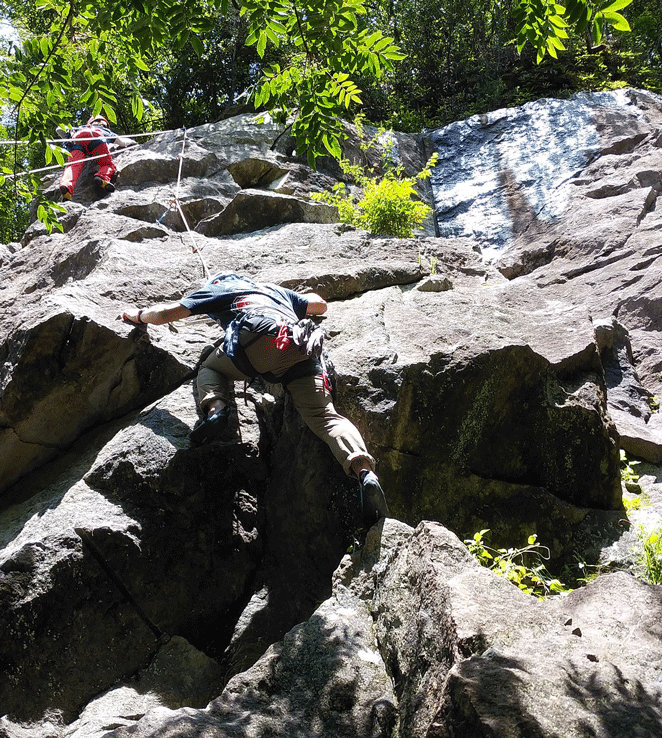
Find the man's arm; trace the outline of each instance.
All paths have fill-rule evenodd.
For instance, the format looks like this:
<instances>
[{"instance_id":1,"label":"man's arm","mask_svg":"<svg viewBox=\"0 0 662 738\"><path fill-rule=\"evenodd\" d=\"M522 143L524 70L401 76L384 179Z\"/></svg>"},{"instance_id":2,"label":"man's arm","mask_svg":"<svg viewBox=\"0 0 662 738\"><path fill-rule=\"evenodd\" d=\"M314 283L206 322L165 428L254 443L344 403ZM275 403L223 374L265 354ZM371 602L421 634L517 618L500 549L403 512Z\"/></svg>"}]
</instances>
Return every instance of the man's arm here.
<instances>
[{"instance_id":1,"label":"man's arm","mask_svg":"<svg viewBox=\"0 0 662 738\"><path fill-rule=\"evenodd\" d=\"M161 303L145 309L139 310L136 308L129 309L123 313L123 318L130 322L138 324L152 324L159 325L172 322L187 317L192 314L190 310L177 302Z\"/></svg>"},{"instance_id":2,"label":"man's arm","mask_svg":"<svg viewBox=\"0 0 662 738\"><path fill-rule=\"evenodd\" d=\"M303 295L308 301L306 315L321 315L325 313L327 309L327 304L325 300L316 293L307 293Z\"/></svg>"}]
</instances>

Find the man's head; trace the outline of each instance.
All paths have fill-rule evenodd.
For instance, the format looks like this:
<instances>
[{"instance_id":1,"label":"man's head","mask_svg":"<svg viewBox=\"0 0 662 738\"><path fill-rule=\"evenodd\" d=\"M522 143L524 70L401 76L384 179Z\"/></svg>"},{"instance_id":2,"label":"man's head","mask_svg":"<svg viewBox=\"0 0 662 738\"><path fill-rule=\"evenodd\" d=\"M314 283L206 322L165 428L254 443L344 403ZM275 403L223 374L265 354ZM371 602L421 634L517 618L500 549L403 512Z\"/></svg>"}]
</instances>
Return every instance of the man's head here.
<instances>
[{"instance_id":1,"label":"man's head","mask_svg":"<svg viewBox=\"0 0 662 738\"><path fill-rule=\"evenodd\" d=\"M96 115L98 116L93 116L88 120L87 125L95 125L104 127L108 128L108 121L101 115Z\"/></svg>"}]
</instances>

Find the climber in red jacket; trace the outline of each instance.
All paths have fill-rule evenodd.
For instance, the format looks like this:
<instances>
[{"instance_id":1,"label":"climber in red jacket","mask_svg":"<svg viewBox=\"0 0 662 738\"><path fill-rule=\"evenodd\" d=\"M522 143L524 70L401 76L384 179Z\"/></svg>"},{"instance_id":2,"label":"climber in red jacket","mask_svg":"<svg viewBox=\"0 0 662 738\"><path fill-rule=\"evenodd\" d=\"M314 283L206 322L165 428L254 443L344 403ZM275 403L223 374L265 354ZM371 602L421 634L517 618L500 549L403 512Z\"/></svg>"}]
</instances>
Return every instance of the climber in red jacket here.
<instances>
[{"instance_id":1,"label":"climber in red jacket","mask_svg":"<svg viewBox=\"0 0 662 738\"><path fill-rule=\"evenodd\" d=\"M94 157L98 167L94 179L96 188L105 193L112 193L115 189L112 179L117 170L107 145L113 143L121 147L131 146L135 143L132 139L119 137L109 129L107 121L102 115L90 117L86 125L73 128L63 145L70 153L70 158L61 177L59 189L63 200L71 200L76 183L81 173L86 157ZM67 134L62 128L58 128L57 132L60 137L65 138Z\"/></svg>"}]
</instances>

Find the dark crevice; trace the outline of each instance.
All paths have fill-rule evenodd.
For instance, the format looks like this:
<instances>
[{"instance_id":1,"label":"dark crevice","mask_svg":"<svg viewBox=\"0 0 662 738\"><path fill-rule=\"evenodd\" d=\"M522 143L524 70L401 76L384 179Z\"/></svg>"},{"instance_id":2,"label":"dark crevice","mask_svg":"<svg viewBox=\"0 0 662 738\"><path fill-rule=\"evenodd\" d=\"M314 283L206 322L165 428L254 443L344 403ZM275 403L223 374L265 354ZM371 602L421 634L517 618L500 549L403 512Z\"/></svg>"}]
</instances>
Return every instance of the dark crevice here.
<instances>
[{"instance_id":1,"label":"dark crevice","mask_svg":"<svg viewBox=\"0 0 662 738\"><path fill-rule=\"evenodd\" d=\"M170 636L163 632L158 626L153 623L117 574L106 561L87 530L79 528L74 528L75 533L79 536L84 546L91 554L108 577L109 579L122 595L125 600L132 606L136 613L154 635L157 641L161 643L166 643L170 640Z\"/></svg>"}]
</instances>

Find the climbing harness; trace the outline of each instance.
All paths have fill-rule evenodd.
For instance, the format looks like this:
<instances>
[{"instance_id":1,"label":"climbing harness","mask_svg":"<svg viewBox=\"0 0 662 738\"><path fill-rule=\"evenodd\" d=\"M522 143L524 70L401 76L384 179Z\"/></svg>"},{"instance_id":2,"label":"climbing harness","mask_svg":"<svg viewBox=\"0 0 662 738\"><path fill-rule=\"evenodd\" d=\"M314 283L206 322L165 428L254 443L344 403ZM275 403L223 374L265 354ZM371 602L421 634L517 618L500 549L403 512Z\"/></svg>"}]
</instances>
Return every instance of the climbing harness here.
<instances>
[{"instance_id":1,"label":"climbing harness","mask_svg":"<svg viewBox=\"0 0 662 738\"><path fill-rule=\"evenodd\" d=\"M267 308L257 307L241 316L236 324L231 323L226 330L226 339L229 332L236 333L236 340L232 341L232 350L223 350L240 371L247 376L253 378L260 376L271 384L280 384L285 387L294 380L310 376L322 375L324 388L332 394L334 390L331 374L327 366L328 354L322 349L326 331L309 318L303 318L296 322L287 321L276 307ZM279 377L271 372L257 372L249 360L246 350L264 335L271 335L275 342L274 346L276 350L285 350L291 343L309 358L295 364ZM263 317L272 317L274 322L266 330L263 326ZM250 338L243 342L239 339L243 331L248 331Z\"/></svg>"}]
</instances>

